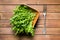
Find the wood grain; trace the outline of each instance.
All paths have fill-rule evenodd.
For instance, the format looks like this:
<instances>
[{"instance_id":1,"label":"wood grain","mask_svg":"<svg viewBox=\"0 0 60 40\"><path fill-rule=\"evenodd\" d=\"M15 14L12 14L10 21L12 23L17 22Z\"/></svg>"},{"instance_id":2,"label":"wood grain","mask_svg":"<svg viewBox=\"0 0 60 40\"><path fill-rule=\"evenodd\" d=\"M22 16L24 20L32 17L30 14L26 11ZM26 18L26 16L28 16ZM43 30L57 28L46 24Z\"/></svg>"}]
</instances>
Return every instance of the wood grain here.
<instances>
[{"instance_id":1,"label":"wood grain","mask_svg":"<svg viewBox=\"0 0 60 40\"><path fill-rule=\"evenodd\" d=\"M60 13L60 5L47 5L47 12L52 12L50 13L54 12L52 13L56 12L54 13Z\"/></svg>"},{"instance_id":2,"label":"wood grain","mask_svg":"<svg viewBox=\"0 0 60 40\"><path fill-rule=\"evenodd\" d=\"M46 20L46 27L53 28L60 28L60 20L56 19L57 20L51 20L53 19L49 20ZM37 26L38 28L40 24L40 21L38 21ZM43 23L44 23L44 22L43 21Z\"/></svg>"},{"instance_id":3,"label":"wood grain","mask_svg":"<svg viewBox=\"0 0 60 40\"><path fill-rule=\"evenodd\" d=\"M60 5L60 0L0 0L0 40L60 40L60 6L59 3ZM27 6L31 6L30 7L35 9L40 12L40 15L38 20L36 24L35 35L34 37L26 36L22 35L24 36L15 36L13 31L11 29L12 25L11 27L9 19L12 17L13 14L12 13L14 8L18 5L20 5L21 4L30 4ZM44 5L42 4L49 4L47 5L47 9L46 22L46 34L47 35L43 34L44 24L44 17L42 11L43 13L43 7ZM41 5L38 5L39 4Z\"/></svg>"},{"instance_id":4,"label":"wood grain","mask_svg":"<svg viewBox=\"0 0 60 40\"><path fill-rule=\"evenodd\" d=\"M5 19L4 20L8 19L9 20L13 15L13 13L0 13L1 15L1 19Z\"/></svg>"},{"instance_id":5,"label":"wood grain","mask_svg":"<svg viewBox=\"0 0 60 40\"><path fill-rule=\"evenodd\" d=\"M46 36L47 34L54 35L58 35L59 34L60 36L60 28L46 28ZM6 36L7 34L10 35L14 34L11 29L12 28L0 28L0 34L3 35L5 34ZM43 28L36 28L35 30L35 34L38 35L43 34Z\"/></svg>"},{"instance_id":6,"label":"wood grain","mask_svg":"<svg viewBox=\"0 0 60 40\"><path fill-rule=\"evenodd\" d=\"M0 27L12 27L10 24L10 20L0 20ZM44 20L37 20L41 22L40 23L41 27L43 27ZM36 23L36 25L37 25L37 24Z\"/></svg>"},{"instance_id":7,"label":"wood grain","mask_svg":"<svg viewBox=\"0 0 60 40\"><path fill-rule=\"evenodd\" d=\"M12 28L0 28L0 34L2 35L7 34L11 35L9 34L14 34L11 29ZM35 29L35 34L43 34L42 33L42 29L44 28L40 28L40 29ZM40 30L40 32L38 31ZM38 33L38 32L39 32L40 33Z\"/></svg>"},{"instance_id":8,"label":"wood grain","mask_svg":"<svg viewBox=\"0 0 60 40\"><path fill-rule=\"evenodd\" d=\"M13 11L16 7L18 5L0 5L0 12L13 12ZM34 5L27 5L30 7L40 12L44 11L43 10L43 6L41 5L36 5L38 6Z\"/></svg>"},{"instance_id":9,"label":"wood grain","mask_svg":"<svg viewBox=\"0 0 60 40\"><path fill-rule=\"evenodd\" d=\"M60 4L60 0L5 0L7 1L3 0L0 0L0 4Z\"/></svg>"},{"instance_id":10,"label":"wood grain","mask_svg":"<svg viewBox=\"0 0 60 40\"><path fill-rule=\"evenodd\" d=\"M47 5L47 12L50 13L60 13L60 5ZM13 9L18 5L0 5L0 12L13 12ZM36 5L38 6L34 5L27 5L30 6L32 8L33 8L40 12L43 12L43 6L45 5Z\"/></svg>"},{"instance_id":11,"label":"wood grain","mask_svg":"<svg viewBox=\"0 0 60 40\"><path fill-rule=\"evenodd\" d=\"M51 20L49 19L47 20L46 21L46 27L53 28L60 28L60 19L58 20L57 18L56 20L52 19ZM11 27L10 22L9 20L0 20L0 26L3 27ZM36 24L36 27L44 27L44 20L38 20Z\"/></svg>"},{"instance_id":12,"label":"wood grain","mask_svg":"<svg viewBox=\"0 0 60 40\"><path fill-rule=\"evenodd\" d=\"M60 19L60 13L47 13L46 19Z\"/></svg>"},{"instance_id":13,"label":"wood grain","mask_svg":"<svg viewBox=\"0 0 60 40\"><path fill-rule=\"evenodd\" d=\"M20 36L10 35L0 35L0 39L3 40L60 40L60 35L36 35L33 37L24 36Z\"/></svg>"},{"instance_id":14,"label":"wood grain","mask_svg":"<svg viewBox=\"0 0 60 40\"><path fill-rule=\"evenodd\" d=\"M6 5L0 5L0 12L12 12L13 10L16 6L12 6Z\"/></svg>"},{"instance_id":15,"label":"wood grain","mask_svg":"<svg viewBox=\"0 0 60 40\"><path fill-rule=\"evenodd\" d=\"M60 13L47 13L46 18L47 19L60 19ZM5 19L3 20L8 19L9 20L13 15L13 13L8 13L10 12L6 13L0 13L1 19ZM40 13L39 18L39 20L44 19L43 13L39 12Z\"/></svg>"},{"instance_id":16,"label":"wood grain","mask_svg":"<svg viewBox=\"0 0 60 40\"><path fill-rule=\"evenodd\" d=\"M47 21L48 19L52 20L50 19L60 19L60 13L47 13L46 16ZM39 19L44 19L43 13L40 13Z\"/></svg>"}]
</instances>

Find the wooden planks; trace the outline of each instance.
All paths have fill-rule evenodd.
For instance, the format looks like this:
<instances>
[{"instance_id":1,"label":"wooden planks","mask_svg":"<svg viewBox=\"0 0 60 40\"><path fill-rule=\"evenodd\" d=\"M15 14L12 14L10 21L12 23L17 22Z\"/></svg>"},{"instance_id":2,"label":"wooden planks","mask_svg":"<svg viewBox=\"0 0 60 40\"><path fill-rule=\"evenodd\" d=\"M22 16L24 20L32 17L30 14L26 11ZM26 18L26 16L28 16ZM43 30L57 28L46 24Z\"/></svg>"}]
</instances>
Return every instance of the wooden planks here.
<instances>
[{"instance_id":1,"label":"wooden planks","mask_svg":"<svg viewBox=\"0 0 60 40\"><path fill-rule=\"evenodd\" d=\"M60 19L60 13L47 13L46 18L47 19ZM8 13L10 12L6 13L0 13L1 19L8 19L9 20L13 15L13 13ZM39 19L41 19L39 20L44 19L43 13L40 12L40 13Z\"/></svg>"},{"instance_id":2,"label":"wooden planks","mask_svg":"<svg viewBox=\"0 0 60 40\"><path fill-rule=\"evenodd\" d=\"M47 12L55 13L53 12L57 13L60 13L60 5L48 5L47 8Z\"/></svg>"},{"instance_id":3,"label":"wooden planks","mask_svg":"<svg viewBox=\"0 0 60 40\"><path fill-rule=\"evenodd\" d=\"M58 34L60 35L60 28L46 28L46 34L53 35L51 34L55 35L59 35ZM11 35L14 34L12 30L10 29L12 28L0 28L0 35L2 35L6 34L7 36L7 34ZM36 28L35 31L35 35L38 35L43 34L42 30L43 32L43 28Z\"/></svg>"},{"instance_id":4,"label":"wooden planks","mask_svg":"<svg viewBox=\"0 0 60 40\"><path fill-rule=\"evenodd\" d=\"M60 19L58 20L57 18L56 20L52 19L48 19L47 21L46 19L46 27L52 28L56 27L54 28L60 28ZM10 22L9 20L0 20L0 26L3 27L11 27ZM43 20L38 20L38 23L37 21L36 27L45 27L43 26L44 24L44 20L42 19Z\"/></svg>"},{"instance_id":5,"label":"wooden planks","mask_svg":"<svg viewBox=\"0 0 60 40\"><path fill-rule=\"evenodd\" d=\"M0 0L0 4L60 4L60 0L5 0L7 1L3 0Z\"/></svg>"},{"instance_id":6,"label":"wooden planks","mask_svg":"<svg viewBox=\"0 0 60 40\"><path fill-rule=\"evenodd\" d=\"M60 13L60 5L47 5L47 12L50 13ZM0 12L13 12L13 9L18 5L14 5L10 4L12 5L0 5ZM43 12L43 5L27 5L30 6L32 8L33 8L40 12ZM8 8L7 9L7 7L8 7Z\"/></svg>"},{"instance_id":7,"label":"wooden planks","mask_svg":"<svg viewBox=\"0 0 60 40\"><path fill-rule=\"evenodd\" d=\"M17 37L19 36L9 35L0 35L1 38L0 39L3 40L60 40L60 35L36 35L33 37L21 36Z\"/></svg>"},{"instance_id":8,"label":"wooden planks","mask_svg":"<svg viewBox=\"0 0 60 40\"><path fill-rule=\"evenodd\" d=\"M10 22L9 20L0 20L0 27L11 27ZM43 28L43 22L44 20L40 20L41 22L40 21L40 26L41 24ZM39 21L39 20L38 20L38 21Z\"/></svg>"},{"instance_id":9,"label":"wooden planks","mask_svg":"<svg viewBox=\"0 0 60 40\"><path fill-rule=\"evenodd\" d=\"M46 16L46 20L51 19L49 20L54 19L60 19L60 13L47 13ZM40 13L39 19L44 19L43 13Z\"/></svg>"},{"instance_id":10,"label":"wooden planks","mask_svg":"<svg viewBox=\"0 0 60 40\"><path fill-rule=\"evenodd\" d=\"M59 40L59 36L57 35L35 35L33 39L34 40Z\"/></svg>"},{"instance_id":11,"label":"wooden planks","mask_svg":"<svg viewBox=\"0 0 60 40\"><path fill-rule=\"evenodd\" d=\"M2 19L8 19L9 20L13 15L13 13L0 13L1 15L0 14L1 18Z\"/></svg>"},{"instance_id":12,"label":"wooden planks","mask_svg":"<svg viewBox=\"0 0 60 40\"><path fill-rule=\"evenodd\" d=\"M50 20L46 20L46 27L53 28L59 28L60 26L60 20L56 19L57 20L52 19L54 20L51 19ZM41 22L36 23L39 25L37 25L39 28L40 23Z\"/></svg>"},{"instance_id":13,"label":"wooden planks","mask_svg":"<svg viewBox=\"0 0 60 40\"><path fill-rule=\"evenodd\" d=\"M13 12L13 9L18 5L0 5L0 12ZM30 7L37 10L37 11L42 12L43 10L43 6L41 5L36 5L38 6L34 5L27 5ZM8 8L7 9L7 7L8 7Z\"/></svg>"},{"instance_id":14,"label":"wooden planks","mask_svg":"<svg viewBox=\"0 0 60 40\"><path fill-rule=\"evenodd\" d=\"M59 3L60 5L60 0L0 0L0 40L60 40L60 6ZM27 6L29 6L35 9L40 12L40 16L36 25L35 34L35 36L34 37L24 36L19 36L19 37L14 35L13 31L11 29L12 25L11 27L10 22L9 20L13 14L12 15L13 9L17 6L15 5L20 5L21 4L30 4ZM44 5L42 4L49 4L47 6L47 10L46 23L46 34L47 35L43 34L44 23L44 19L42 11L43 13L43 7ZM36 4L41 4L39 5ZM33 6L33 4L34 4L34 5Z\"/></svg>"}]
</instances>

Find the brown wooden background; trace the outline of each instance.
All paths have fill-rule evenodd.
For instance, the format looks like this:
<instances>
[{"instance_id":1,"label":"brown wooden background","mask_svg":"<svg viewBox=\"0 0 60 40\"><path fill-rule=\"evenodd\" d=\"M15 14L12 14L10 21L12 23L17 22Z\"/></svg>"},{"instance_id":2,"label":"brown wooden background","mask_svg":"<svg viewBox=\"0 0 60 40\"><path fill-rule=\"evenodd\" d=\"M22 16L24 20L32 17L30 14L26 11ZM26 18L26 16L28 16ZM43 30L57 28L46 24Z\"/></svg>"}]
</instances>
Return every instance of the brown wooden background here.
<instances>
[{"instance_id":1,"label":"brown wooden background","mask_svg":"<svg viewBox=\"0 0 60 40\"><path fill-rule=\"evenodd\" d=\"M0 40L60 40L60 0L0 0ZM39 11L40 12L40 16L38 20L38 22L36 26L35 35L34 37L22 36L19 37L14 35L14 34L11 29L11 26L9 22L10 17L14 14L12 14L13 9L17 6L15 5L20 5L21 4L29 4L27 5ZM46 23L46 27L47 25L46 29L46 33L47 32L45 36L42 32L44 27L43 23L44 25L44 18L42 12L43 14L43 6L46 5L47 5L47 10Z\"/></svg>"}]
</instances>

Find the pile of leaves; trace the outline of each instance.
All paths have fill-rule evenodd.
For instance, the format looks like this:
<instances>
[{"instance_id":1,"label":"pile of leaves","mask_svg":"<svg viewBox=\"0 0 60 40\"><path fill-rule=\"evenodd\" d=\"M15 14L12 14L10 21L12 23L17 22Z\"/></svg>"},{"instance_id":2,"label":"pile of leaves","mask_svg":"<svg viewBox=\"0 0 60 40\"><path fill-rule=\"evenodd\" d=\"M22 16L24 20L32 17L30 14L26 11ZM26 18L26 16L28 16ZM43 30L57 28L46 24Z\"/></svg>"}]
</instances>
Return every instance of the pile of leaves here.
<instances>
[{"instance_id":1,"label":"pile of leaves","mask_svg":"<svg viewBox=\"0 0 60 40\"><path fill-rule=\"evenodd\" d=\"M26 33L28 35L34 36L34 27L32 26L32 22L33 22L35 15L36 17L35 11L28 7L29 6L23 5L18 5L15 9L14 8L13 15L10 19L10 23L13 27L12 28L13 31L15 31L15 35L19 34L23 33L21 34Z\"/></svg>"}]
</instances>

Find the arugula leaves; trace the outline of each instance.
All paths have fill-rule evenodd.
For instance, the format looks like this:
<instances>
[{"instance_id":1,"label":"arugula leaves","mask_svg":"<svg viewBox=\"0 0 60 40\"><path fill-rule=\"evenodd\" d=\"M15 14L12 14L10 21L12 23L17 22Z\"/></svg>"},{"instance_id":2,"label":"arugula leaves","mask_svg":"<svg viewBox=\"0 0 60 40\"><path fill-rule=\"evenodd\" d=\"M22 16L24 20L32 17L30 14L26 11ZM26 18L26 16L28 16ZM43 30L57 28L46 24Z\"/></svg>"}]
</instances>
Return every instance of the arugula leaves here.
<instances>
[{"instance_id":1,"label":"arugula leaves","mask_svg":"<svg viewBox=\"0 0 60 40\"><path fill-rule=\"evenodd\" d=\"M24 32L28 35L29 34L31 34L31 36L34 36L34 30L32 24L34 17L36 16L35 11L28 7L29 6L23 5L19 5L14 9L13 13L15 14L11 17L10 22L10 23L13 27L12 26L12 30L14 30L16 35L21 33L25 33Z\"/></svg>"}]
</instances>

